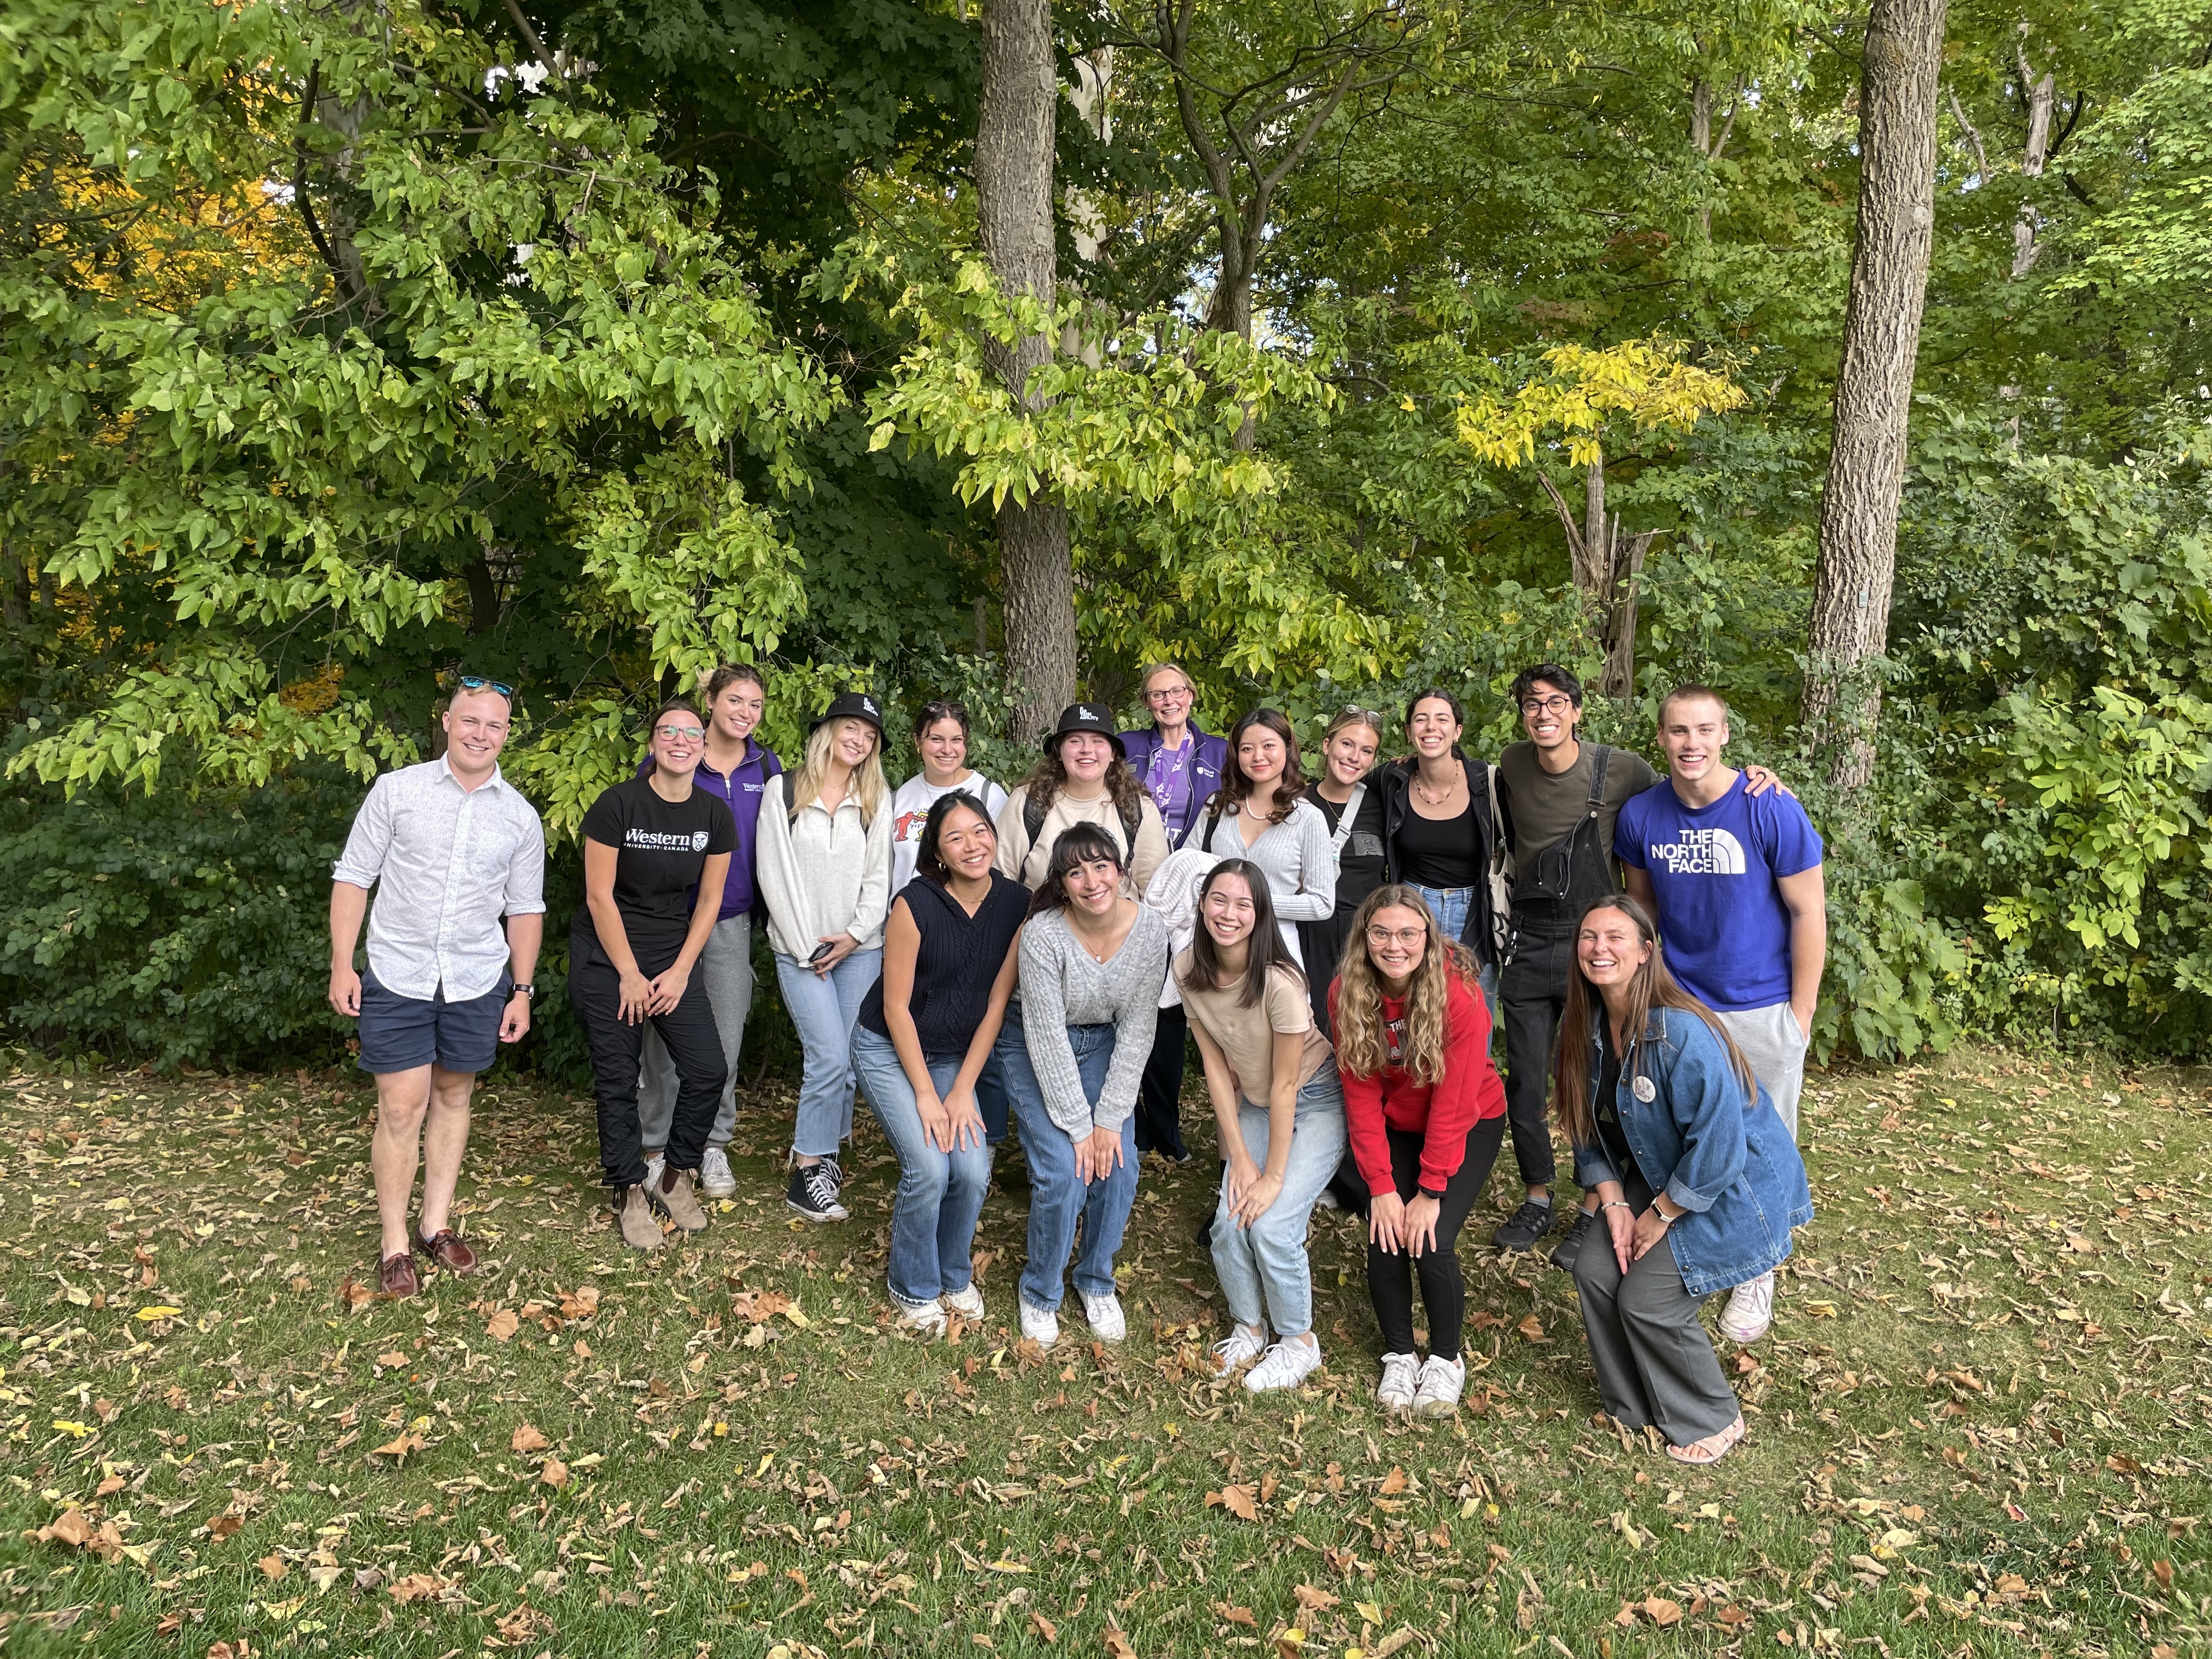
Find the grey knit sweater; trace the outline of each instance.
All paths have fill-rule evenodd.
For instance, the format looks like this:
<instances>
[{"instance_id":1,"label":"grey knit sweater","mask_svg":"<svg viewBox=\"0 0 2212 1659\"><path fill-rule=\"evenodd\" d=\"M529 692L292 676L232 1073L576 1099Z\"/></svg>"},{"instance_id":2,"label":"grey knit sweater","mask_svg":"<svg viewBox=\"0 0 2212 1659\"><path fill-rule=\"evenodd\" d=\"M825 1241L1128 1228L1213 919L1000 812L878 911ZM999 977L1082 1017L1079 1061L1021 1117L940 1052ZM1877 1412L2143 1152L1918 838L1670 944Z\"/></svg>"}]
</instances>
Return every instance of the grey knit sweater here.
<instances>
[{"instance_id":1,"label":"grey knit sweater","mask_svg":"<svg viewBox=\"0 0 2212 1659\"><path fill-rule=\"evenodd\" d=\"M1334 913L1337 864L1331 831L1321 811L1304 799L1297 801L1283 823L1269 826L1249 848L1243 842L1240 823L1226 816L1201 815L1189 843L1223 858L1244 858L1266 874L1280 933L1293 960L1303 962L1297 932L1297 922L1326 920Z\"/></svg>"},{"instance_id":2,"label":"grey knit sweater","mask_svg":"<svg viewBox=\"0 0 2212 1659\"><path fill-rule=\"evenodd\" d=\"M1142 906L1119 951L1103 964L1096 961L1074 935L1064 910L1049 911L1026 922L1020 939L1019 987L1027 1049L1050 1118L1072 1138L1087 1135L1096 1128L1119 1129L1133 1111L1153 1036L1170 946L1167 928L1157 913ZM1116 1028L1115 1047L1099 1098L1095 1104L1086 1098L1066 1028L1106 1023Z\"/></svg>"}]
</instances>

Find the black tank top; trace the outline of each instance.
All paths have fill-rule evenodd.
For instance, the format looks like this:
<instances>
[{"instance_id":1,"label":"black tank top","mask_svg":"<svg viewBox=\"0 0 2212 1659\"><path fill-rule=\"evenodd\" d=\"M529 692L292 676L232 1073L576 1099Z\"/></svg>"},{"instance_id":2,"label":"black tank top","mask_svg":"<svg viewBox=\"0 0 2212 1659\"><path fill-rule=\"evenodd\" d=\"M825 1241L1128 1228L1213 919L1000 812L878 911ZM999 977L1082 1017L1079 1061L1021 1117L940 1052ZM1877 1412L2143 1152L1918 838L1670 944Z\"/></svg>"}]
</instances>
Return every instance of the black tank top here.
<instances>
[{"instance_id":1,"label":"black tank top","mask_svg":"<svg viewBox=\"0 0 2212 1659\"><path fill-rule=\"evenodd\" d=\"M907 904L920 934L909 1008L925 1056L963 1055L988 1009L991 988L1025 916L1030 896L1024 885L994 871L988 893L973 917L936 881L919 876L901 890L898 899ZM857 1022L869 1031L889 1039L883 979L879 976L865 998Z\"/></svg>"},{"instance_id":2,"label":"black tank top","mask_svg":"<svg viewBox=\"0 0 2212 1659\"><path fill-rule=\"evenodd\" d=\"M1408 805L1395 839L1400 878L1428 888L1447 890L1474 887L1485 876L1472 797L1465 811L1455 818L1439 820L1423 817Z\"/></svg>"}]
</instances>

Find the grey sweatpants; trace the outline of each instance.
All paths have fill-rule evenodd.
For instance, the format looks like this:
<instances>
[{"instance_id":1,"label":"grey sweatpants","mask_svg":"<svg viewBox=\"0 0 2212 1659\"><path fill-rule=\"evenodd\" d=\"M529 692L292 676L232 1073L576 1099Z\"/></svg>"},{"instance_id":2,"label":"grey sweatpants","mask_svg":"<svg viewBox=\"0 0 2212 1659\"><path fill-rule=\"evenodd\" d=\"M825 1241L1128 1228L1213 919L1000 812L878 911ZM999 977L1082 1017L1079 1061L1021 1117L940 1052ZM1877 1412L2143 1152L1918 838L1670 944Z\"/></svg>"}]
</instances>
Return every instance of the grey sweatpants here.
<instances>
[{"instance_id":1,"label":"grey sweatpants","mask_svg":"<svg viewBox=\"0 0 2212 1659\"><path fill-rule=\"evenodd\" d=\"M1730 1426L1741 1412L1699 1315L1700 1302L1686 1290L1668 1238L1621 1273L1607 1229L1601 1225L1577 1255L1574 1268L1582 1315L1602 1404L1607 1413L1630 1428L1655 1425L1670 1444L1685 1447ZM1626 1197L1638 1213L1651 1202L1651 1192L1639 1182L1632 1183Z\"/></svg>"},{"instance_id":2,"label":"grey sweatpants","mask_svg":"<svg viewBox=\"0 0 2212 1659\"><path fill-rule=\"evenodd\" d=\"M734 1132L736 1079L744 1030L755 990L748 914L719 920L708 937L694 971L706 994L717 1028L728 1073L706 1143L712 1147L726 1147ZM658 1154L666 1146L678 1087L675 1069L655 1030L649 1022L643 1034L639 1091L639 1109L641 1144L648 1156Z\"/></svg>"},{"instance_id":3,"label":"grey sweatpants","mask_svg":"<svg viewBox=\"0 0 2212 1659\"><path fill-rule=\"evenodd\" d=\"M1715 1011L1752 1067L1754 1078L1766 1091L1794 1142L1797 1139L1798 1112L1809 1038L1799 1030L1791 1006L1786 1001L1764 1008L1739 1011Z\"/></svg>"}]
</instances>

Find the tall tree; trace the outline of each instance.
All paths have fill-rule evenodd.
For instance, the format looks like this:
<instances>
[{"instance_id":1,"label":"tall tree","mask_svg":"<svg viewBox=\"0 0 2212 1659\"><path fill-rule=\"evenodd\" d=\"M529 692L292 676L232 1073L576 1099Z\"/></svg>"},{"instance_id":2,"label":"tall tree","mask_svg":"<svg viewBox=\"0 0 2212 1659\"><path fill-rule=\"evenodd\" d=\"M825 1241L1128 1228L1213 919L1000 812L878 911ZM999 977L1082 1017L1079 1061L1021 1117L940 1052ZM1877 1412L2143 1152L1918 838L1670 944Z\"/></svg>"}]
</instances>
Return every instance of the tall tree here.
<instances>
[{"instance_id":1,"label":"tall tree","mask_svg":"<svg viewBox=\"0 0 2212 1659\"><path fill-rule=\"evenodd\" d=\"M1050 0L986 0L982 13L982 88L975 158L981 241L995 277L1008 296L1028 296L1050 311L1055 301L1056 266L1053 199L1057 86ZM1013 736L1042 734L1075 690L1077 659L1073 574L1066 508L1055 495L1037 494L1023 501L1006 497L995 512L1002 572L1006 667L1015 696ZM1030 379L1054 356L1054 337L1042 330L988 347L991 365L1032 413L1042 405Z\"/></svg>"},{"instance_id":2,"label":"tall tree","mask_svg":"<svg viewBox=\"0 0 2212 1659\"><path fill-rule=\"evenodd\" d=\"M1910 409L1934 231L1937 99L1946 14L1946 0L1873 0L1864 48L1860 97L1860 194L1843 349L1835 394L1829 474L1821 504L1803 711L1808 741L1838 785L1856 788L1871 776L1881 692L1872 668L1886 650Z\"/></svg>"}]
</instances>

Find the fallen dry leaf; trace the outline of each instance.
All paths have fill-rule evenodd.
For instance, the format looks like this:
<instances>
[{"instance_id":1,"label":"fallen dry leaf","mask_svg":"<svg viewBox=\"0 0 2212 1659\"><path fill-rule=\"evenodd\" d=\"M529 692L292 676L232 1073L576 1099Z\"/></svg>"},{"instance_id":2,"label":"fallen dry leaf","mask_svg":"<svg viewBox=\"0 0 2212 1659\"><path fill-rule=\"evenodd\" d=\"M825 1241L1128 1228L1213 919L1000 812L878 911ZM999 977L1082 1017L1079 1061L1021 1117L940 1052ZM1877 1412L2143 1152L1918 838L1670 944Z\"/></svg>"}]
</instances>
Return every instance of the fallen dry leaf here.
<instances>
[{"instance_id":1,"label":"fallen dry leaf","mask_svg":"<svg viewBox=\"0 0 2212 1659\"><path fill-rule=\"evenodd\" d=\"M95 1498L104 1498L122 1490L127 1483L122 1476L111 1474L101 1480L95 1490Z\"/></svg>"},{"instance_id":2,"label":"fallen dry leaf","mask_svg":"<svg viewBox=\"0 0 2212 1659\"><path fill-rule=\"evenodd\" d=\"M1339 1605L1341 1598L1333 1593L1302 1582L1293 1587L1293 1595L1302 1608L1310 1611L1327 1611Z\"/></svg>"},{"instance_id":3,"label":"fallen dry leaf","mask_svg":"<svg viewBox=\"0 0 2212 1659\"><path fill-rule=\"evenodd\" d=\"M207 1523L207 1528L212 1539L219 1541L232 1536L242 1528L243 1518L234 1514L224 1513L215 1517Z\"/></svg>"},{"instance_id":4,"label":"fallen dry leaf","mask_svg":"<svg viewBox=\"0 0 2212 1659\"><path fill-rule=\"evenodd\" d=\"M1103 1632L1104 1649L1112 1659L1136 1659L1135 1650L1125 1632L1117 1626L1109 1624Z\"/></svg>"},{"instance_id":5,"label":"fallen dry leaf","mask_svg":"<svg viewBox=\"0 0 2212 1659\"><path fill-rule=\"evenodd\" d=\"M1409 1484L1408 1479L1402 1468L1394 1465L1389 1471L1380 1485L1379 1492L1384 1495L1392 1495L1407 1491Z\"/></svg>"},{"instance_id":6,"label":"fallen dry leaf","mask_svg":"<svg viewBox=\"0 0 2212 1659\"><path fill-rule=\"evenodd\" d=\"M1524 1339L1533 1343L1546 1342L1549 1340L1540 1322L1533 1312L1521 1318L1516 1328Z\"/></svg>"},{"instance_id":7,"label":"fallen dry leaf","mask_svg":"<svg viewBox=\"0 0 2212 1659\"><path fill-rule=\"evenodd\" d=\"M404 1604L438 1597L447 1587L445 1581L434 1574L417 1573L393 1581L389 1587L389 1593L397 1601Z\"/></svg>"},{"instance_id":8,"label":"fallen dry leaf","mask_svg":"<svg viewBox=\"0 0 2212 1659\"><path fill-rule=\"evenodd\" d=\"M273 1553L260 1559L257 1564L265 1578L274 1582L284 1578L289 1571L289 1565L282 1556Z\"/></svg>"},{"instance_id":9,"label":"fallen dry leaf","mask_svg":"<svg viewBox=\"0 0 2212 1659\"><path fill-rule=\"evenodd\" d=\"M556 1457L549 1456L540 1468L539 1481L558 1491L564 1487L569 1478L568 1467Z\"/></svg>"},{"instance_id":10,"label":"fallen dry leaf","mask_svg":"<svg viewBox=\"0 0 2212 1659\"><path fill-rule=\"evenodd\" d=\"M1048 1645L1056 1644L1057 1635L1057 1626L1042 1614L1032 1608L1028 1614L1033 1631Z\"/></svg>"},{"instance_id":11,"label":"fallen dry leaf","mask_svg":"<svg viewBox=\"0 0 2212 1659\"><path fill-rule=\"evenodd\" d=\"M422 1436L413 1432L404 1432L388 1443L373 1449L369 1455L392 1456L395 1461L403 1460L410 1453L421 1450L426 1443Z\"/></svg>"},{"instance_id":12,"label":"fallen dry leaf","mask_svg":"<svg viewBox=\"0 0 2212 1659\"><path fill-rule=\"evenodd\" d=\"M1683 1617L1683 1610L1679 1603L1663 1597L1650 1596L1642 1603L1642 1611L1656 1626L1662 1628L1670 1627L1680 1622Z\"/></svg>"},{"instance_id":13,"label":"fallen dry leaf","mask_svg":"<svg viewBox=\"0 0 2212 1659\"><path fill-rule=\"evenodd\" d=\"M1243 1519L1257 1520L1256 1489L1248 1483L1229 1486L1217 1492L1207 1492L1204 1502L1206 1508L1219 1504Z\"/></svg>"},{"instance_id":14,"label":"fallen dry leaf","mask_svg":"<svg viewBox=\"0 0 2212 1659\"><path fill-rule=\"evenodd\" d=\"M520 1321L514 1311L502 1306L495 1309L486 1322L486 1333L495 1340L506 1343L519 1331Z\"/></svg>"},{"instance_id":15,"label":"fallen dry leaf","mask_svg":"<svg viewBox=\"0 0 2212 1659\"><path fill-rule=\"evenodd\" d=\"M545 1436L533 1425L526 1422L517 1426L512 1433L510 1445L511 1451L517 1454L526 1454L546 1449L550 1443Z\"/></svg>"},{"instance_id":16,"label":"fallen dry leaf","mask_svg":"<svg viewBox=\"0 0 2212 1659\"><path fill-rule=\"evenodd\" d=\"M1252 1608L1247 1606L1232 1606L1224 1602L1215 1603L1214 1610L1218 1616L1224 1621L1255 1629L1258 1628L1258 1622Z\"/></svg>"}]
</instances>

